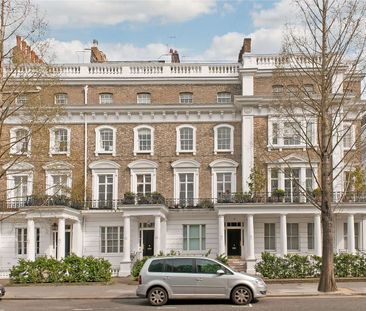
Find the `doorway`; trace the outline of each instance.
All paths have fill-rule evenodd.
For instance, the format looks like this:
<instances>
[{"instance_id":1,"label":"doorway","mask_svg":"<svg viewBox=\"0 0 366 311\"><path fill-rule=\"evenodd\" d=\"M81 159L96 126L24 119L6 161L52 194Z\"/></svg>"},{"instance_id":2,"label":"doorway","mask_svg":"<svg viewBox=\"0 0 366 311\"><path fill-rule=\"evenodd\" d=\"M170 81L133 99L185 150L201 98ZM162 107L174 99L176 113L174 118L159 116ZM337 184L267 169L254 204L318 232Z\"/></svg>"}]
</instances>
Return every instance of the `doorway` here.
<instances>
[{"instance_id":1,"label":"doorway","mask_svg":"<svg viewBox=\"0 0 366 311\"><path fill-rule=\"evenodd\" d=\"M146 230L146 229L142 231L142 236L143 252L143 256L153 256L154 254L154 230Z\"/></svg>"},{"instance_id":2,"label":"doorway","mask_svg":"<svg viewBox=\"0 0 366 311\"><path fill-rule=\"evenodd\" d=\"M241 256L241 229L239 228L237 229L227 229L227 252L228 256Z\"/></svg>"}]
</instances>

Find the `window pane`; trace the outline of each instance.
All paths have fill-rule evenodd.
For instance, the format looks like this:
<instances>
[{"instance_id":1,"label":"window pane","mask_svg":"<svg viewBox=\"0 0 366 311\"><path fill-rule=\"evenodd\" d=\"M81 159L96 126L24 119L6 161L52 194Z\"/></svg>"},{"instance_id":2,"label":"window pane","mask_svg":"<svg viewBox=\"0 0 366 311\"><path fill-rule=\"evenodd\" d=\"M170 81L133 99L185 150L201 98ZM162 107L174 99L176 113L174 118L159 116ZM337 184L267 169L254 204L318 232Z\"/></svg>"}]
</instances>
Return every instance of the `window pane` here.
<instances>
[{"instance_id":1,"label":"window pane","mask_svg":"<svg viewBox=\"0 0 366 311\"><path fill-rule=\"evenodd\" d=\"M100 144L102 151L113 151L113 131L110 129L104 129L100 131Z\"/></svg>"},{"instance_id":2,"label":"window pane","mask_svg":"<svg viewBox=\"0 0 366 311\"><path fill-rule=\"evenodd\" d=\"M164 264L165 260L161 259L157 260L153 260L150 265L148 269L149 272L164 272Z\"/></svg>"},{"instance_id":3,"label":"window pane","mask_svg":"<svg viewBox=\"0 0 366 311\"><path fill-rule=\"evenodd\" d=\"M139 129L138 132L138 141L139 151L150 151L151 149L151 130L146 128L142 129Z\"/></svg>"},{"instance_id":4,"label":"window pane","mask_svg":"<svg viewBox=\"0 0 366 311\"><path fill-rule=\"evenodd\" d=\"M180 103L191 103L193 102L193 98L192 93L180 93Z\"/></svg>"},{"instance_id":5,"label":"window pane","mask_svg":"<svg viewBox=\"0 0 366 311\"><path fill-rule=\"evenodd\" d=\"M220 150L230 150L231 148L231 129L228 127L222 127L218 129L217 130L217 149Z\"/></svg>"},{"instance_id":6,"label":"window pane","mask_svg":"<svg viewBox=\"0 0 366 311\"><path fill-rule=\"evenodd\" d=\"M218 270L223 269L223 267L219 264L210 260L204 259L196 259L196 263L197 273L210 274L216 274Z\"/></svg>"},{"instance_id":7,"label":"window pane","mask_svg":"<svg viewBox=\"0 0 366 311\"><path fill-rule=\"evenodd\" d=\"M175 259L166 259L166 272L175 273L193 273L193 259L185 258L177 258Z\"/></svg>"},{"instance_id":8,"label":"window pane","mask_svg":"<svg viewBox=\"0 0 366 311\"><path fill-rule=\"evenodd\" d=\"M140 104L150 104L151 102L151 94L149 93L139 93L141 94L137 94L137 103Z\"/></svg>"},{"instance_id":9,"label":"window pane","mask_svg":"<svg viewBox=\"0 0 366 311\"><path fill-rule=\"evenodd\" d=\"M191 128L181 128L180 131L180 146L181 150L186 150L188 151L193 150L193 129Z\"/></svg>"},{"instance_id":10,"label":"window pane","mask_svg":"<svg viewBox=\"0 0 366 311\"><path fill-rule=\"evenodd\" d=\"M217 95L217 103L231 103L231 93L225 92L219 92Z\"/></svg>"}]
</instances>

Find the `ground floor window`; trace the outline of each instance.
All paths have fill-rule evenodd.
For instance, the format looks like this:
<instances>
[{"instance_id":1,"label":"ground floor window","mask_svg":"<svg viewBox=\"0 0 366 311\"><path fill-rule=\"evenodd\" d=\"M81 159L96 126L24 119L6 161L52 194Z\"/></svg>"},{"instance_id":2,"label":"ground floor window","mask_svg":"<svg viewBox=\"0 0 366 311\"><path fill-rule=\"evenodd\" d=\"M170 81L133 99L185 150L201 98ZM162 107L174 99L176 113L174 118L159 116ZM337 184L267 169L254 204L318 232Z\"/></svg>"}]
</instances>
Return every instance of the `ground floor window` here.
<instances>
[{"instance_id":1,"label":"ground floor window","mask_svg":"<svg viewBox=\"0 0 366 311\"><path fill-rule=\"evenodd\" d=\"M190 251L195 250L205 250L206 248L206 226L204 225L183 225L183 250L188 250Z\"/></svg>"},{"instance_id":2,"label":"ground floor window","mask_svg":"<svg viewBox=\"0 0 366 311\"><path fill-rule=\"evenodd\" d=\"M359 223L354 223L354 229L355 249L358 250L359 248ZM344 231L344 249L348 249L348 224L346 223L345 222L343 227Z\"/></svg>"},{"instance_id":3,"label":"ground floor window","mask_svg":"<svg viewBox=\"0 0 366 311\"><path fill-rule=\"evenodd\" d=\"M307 226L307 236L308 246L308 250L314 250L314 243L315 245L314 239L315 241L314 232L314 223L308 223Z\"/></svg>"},{"instance_id":4,"label":"ground floor window","mask_svg":"<svg viewBox=\"0 0 366 311\"><path fill-rule=\"evenodd\" d=\"M275 238L276 240L275 233L275 223L265 223L264 226L264 238L265 250L273 251L276 249Z\"/></svg>"},{"instance_id":5,"label":"ground floor window","mask_svg":"<svg viewBox=\"0 0 366 311\"><path fill-rule=\"evenodd\" d=\"M296 251L299 250L299 230L298 223L287 223L287 242L288 250Z\"/></svg>"},{"instance_id":6,"label":"ground floor window","mask_svg":"<svg viewBox=\"0 0 366 311\"><path fill-rule=\"evenodd\" d=\"M27 240L28 237L27 228L16 228L16 235L17 251L17 255L26 255L27 253L27 245L28 247ZM35 228L35 251L38 256L40 253L40 228Z\"/></svg>"},{"instance_id":7,"label":"ground floor window","mask_svg":"<svg viewBox=\"0 0 366 311\"><path fill-rule=\"evenodd\" d=\"M101 253L119 253L123 252L123 227L115 226L110 226L108 227L101 227L100 231L101 237Z\"/></svg>"}]
</instances>

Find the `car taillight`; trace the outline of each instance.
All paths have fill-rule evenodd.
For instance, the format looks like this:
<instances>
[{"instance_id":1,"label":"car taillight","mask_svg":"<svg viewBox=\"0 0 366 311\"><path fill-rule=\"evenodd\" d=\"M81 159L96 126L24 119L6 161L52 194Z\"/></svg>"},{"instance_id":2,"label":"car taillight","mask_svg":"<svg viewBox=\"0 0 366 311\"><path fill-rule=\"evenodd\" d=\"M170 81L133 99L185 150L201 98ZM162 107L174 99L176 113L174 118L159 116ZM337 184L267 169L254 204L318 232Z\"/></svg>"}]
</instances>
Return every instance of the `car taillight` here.
<instances>
[{"instance_id":1,"label":"car taillight","mask_svg":"<svg viewBox=\"0 0 366 311\"><path fill-rule=\"evenodd\" d=\"M142 279L141 275L139 275L138 280L138 284L141 285L142 283Z\"/></svg>"}]
</instances>

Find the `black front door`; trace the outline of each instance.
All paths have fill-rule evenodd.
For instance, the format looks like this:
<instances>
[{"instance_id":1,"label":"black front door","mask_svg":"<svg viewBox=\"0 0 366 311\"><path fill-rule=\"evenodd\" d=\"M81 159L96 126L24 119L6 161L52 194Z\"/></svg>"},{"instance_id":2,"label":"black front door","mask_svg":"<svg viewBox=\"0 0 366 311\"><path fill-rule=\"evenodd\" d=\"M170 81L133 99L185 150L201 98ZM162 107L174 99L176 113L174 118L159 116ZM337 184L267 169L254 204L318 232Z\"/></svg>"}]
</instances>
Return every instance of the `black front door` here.
<instances>
[{"instance_id":1,"label":"black front door","mask_svg":"<svg viewBox=\"0 0 366 311\"><path fill-rule=\"evenodd\" d=\"M70 231L66 231L65 234L65 257L69 256L71 251L71 233Z\"/></svg>"},{"instance_id":2,"label":"black front door","mask_svg":"<svg viewBox=\"0 0 366 311\"><path fill-rule=\"evenodd\" d=\"M143 230L143 256L153 256L154 254L154 230Z\"/></svg>"},{"instance_id":3,"label":"black front door","mask_svg":"<svg viewBox=\"0 0 366 311\"><path fill-rule=\"evenodd\" d=\"M227 242L228 252L228 256L240 256L241 254L241 229L228 229L227 232Z\"/></svg>"}]
</instances>

